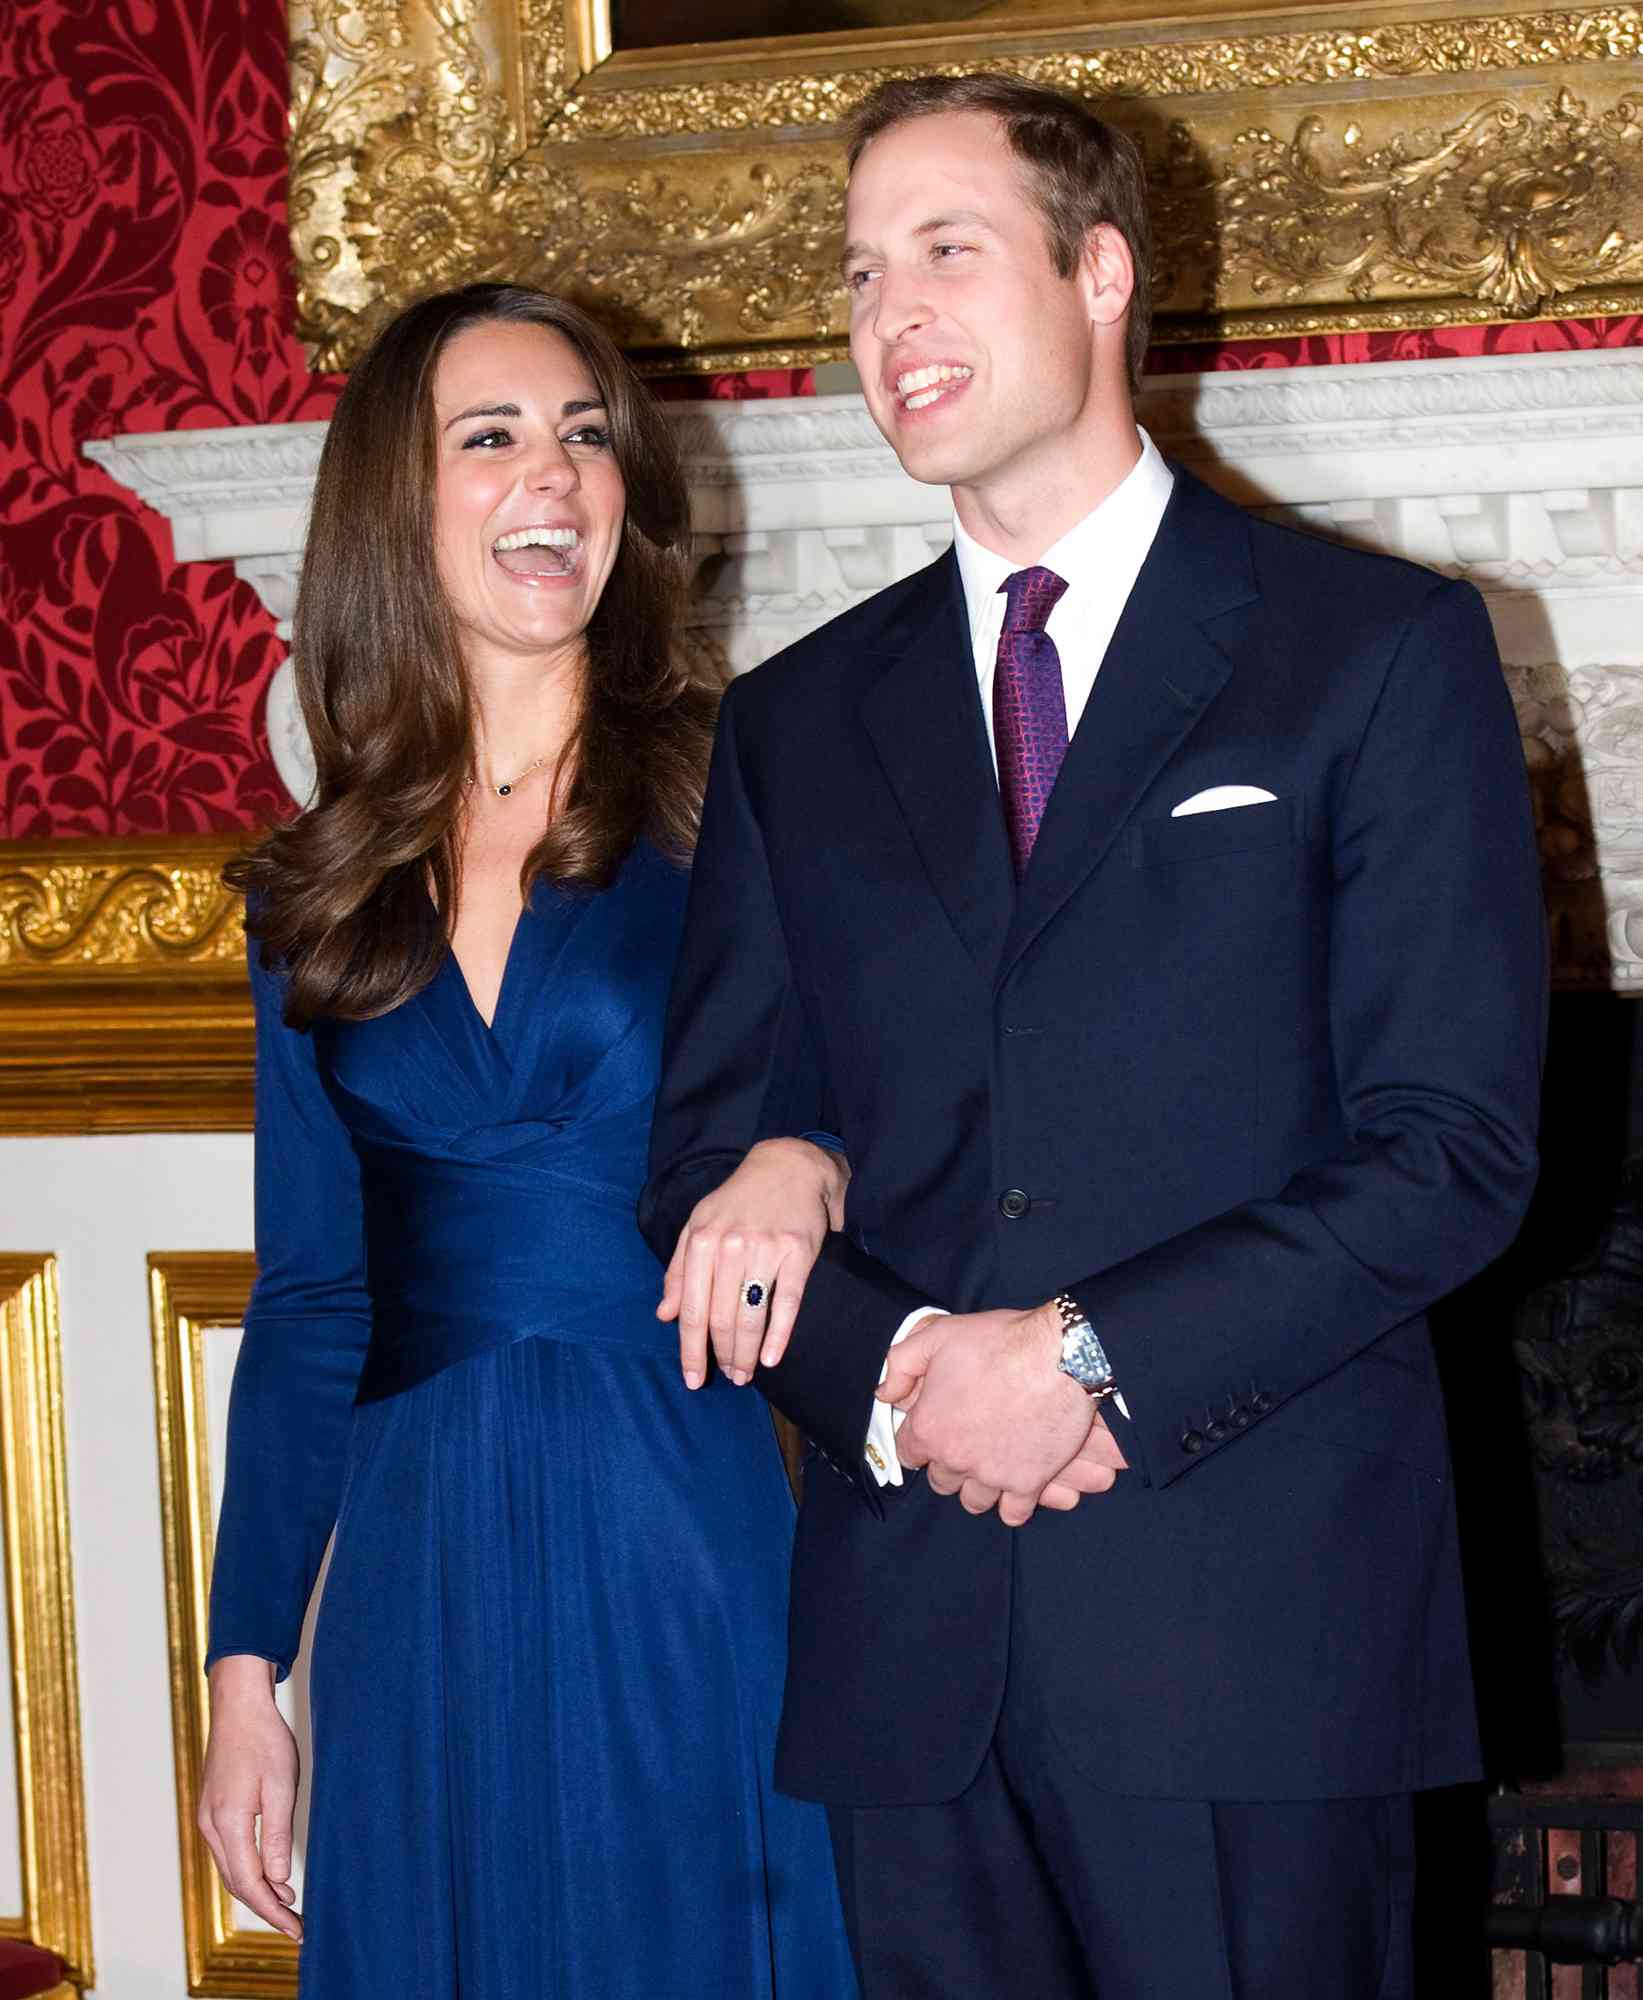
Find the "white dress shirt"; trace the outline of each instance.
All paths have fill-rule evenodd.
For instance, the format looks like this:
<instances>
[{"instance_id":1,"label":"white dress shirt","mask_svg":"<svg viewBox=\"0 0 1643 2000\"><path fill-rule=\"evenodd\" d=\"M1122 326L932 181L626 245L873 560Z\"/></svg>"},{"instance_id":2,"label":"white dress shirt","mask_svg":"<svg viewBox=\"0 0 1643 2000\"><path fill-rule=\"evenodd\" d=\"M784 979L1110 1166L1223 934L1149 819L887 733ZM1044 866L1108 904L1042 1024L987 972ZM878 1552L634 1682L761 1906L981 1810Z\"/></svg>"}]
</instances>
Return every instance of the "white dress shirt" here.
<instances>
[{"instance_id":1,"label":"white dress shirt","mask_svg":"<svg viewBox=\"0 0 1643 2000\"><path fill-rule=\"evenodd\" d=\"M1044 627L1060 658L1069 738L1077 731L1109 644L1157 532L1173 487L1173 473L1143 429L1139 459L1115 489L1030 565L997 554L971 536L954 514L954 544L964 593L982 709L996 769L992 686L1007 601L1001 587L1009 576L1028 566L1045 566L1068 584ZM894 1439L903 1413L876 1403L865 1449L869 1466L879 1485L904 1483ZM911 1313L894 1335L892 1347L940 1308L924 1308Z\"/></svg>"}]
</instances>

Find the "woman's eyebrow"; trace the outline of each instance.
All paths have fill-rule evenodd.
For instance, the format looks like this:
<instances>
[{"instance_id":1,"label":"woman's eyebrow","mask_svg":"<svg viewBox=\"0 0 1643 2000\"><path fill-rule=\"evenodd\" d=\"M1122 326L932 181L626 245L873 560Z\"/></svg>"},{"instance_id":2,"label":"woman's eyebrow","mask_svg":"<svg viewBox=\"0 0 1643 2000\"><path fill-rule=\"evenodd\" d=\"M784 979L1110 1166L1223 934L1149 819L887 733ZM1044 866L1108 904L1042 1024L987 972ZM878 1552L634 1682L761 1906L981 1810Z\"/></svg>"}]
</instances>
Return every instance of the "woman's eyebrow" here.
<instances>
[{"instance_id":1,"label":"woman's eyebrow","mask_svg":"<svg viewBox=\"0 0 1643 2000\"><path fill-rule=\"evenodd\" d=\"M449 419L443 428L447 430L456 424L478 417L503 417L518 418L523 413L518 405L510 403L499 403L472 406Z\"/></svg>"},{"instance_id":2,"label":"woman's eyebrow","mask_svg":"<svg viewBox=\"0 0 1643 2000\"><path fill-rule=\"evenodd\" d=\"M443 427L446 431L455 425L472 419L498 417L518 419L522 414L521 407L514 402L474 405L453 416ZM561 416L566 417L606 408L603 399L596 397L589 399L572 399L562 405Z\"/></svg>"}]
</instances>

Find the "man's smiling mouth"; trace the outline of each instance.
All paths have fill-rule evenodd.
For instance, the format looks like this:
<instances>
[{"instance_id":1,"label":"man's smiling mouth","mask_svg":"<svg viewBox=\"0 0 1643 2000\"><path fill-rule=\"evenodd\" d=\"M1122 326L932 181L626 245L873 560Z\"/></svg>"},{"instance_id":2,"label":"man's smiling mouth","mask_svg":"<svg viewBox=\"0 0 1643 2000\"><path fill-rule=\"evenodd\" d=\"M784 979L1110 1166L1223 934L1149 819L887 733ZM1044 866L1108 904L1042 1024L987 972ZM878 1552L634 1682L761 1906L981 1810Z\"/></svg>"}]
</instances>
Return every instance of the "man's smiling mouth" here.
<instances>
[{"instance_id":1,"label":"man's smiling mouth","mask_svg":"<svg viewBox=\"0 0 1643 2000\"><path fill-rule=\"evenodd\" d=\"M895 391L904 408L911 411L931 406L956 385L971 379L974 370L962 365L936 364L898 374L895 380Z\"/></svg>"}]
</instances>

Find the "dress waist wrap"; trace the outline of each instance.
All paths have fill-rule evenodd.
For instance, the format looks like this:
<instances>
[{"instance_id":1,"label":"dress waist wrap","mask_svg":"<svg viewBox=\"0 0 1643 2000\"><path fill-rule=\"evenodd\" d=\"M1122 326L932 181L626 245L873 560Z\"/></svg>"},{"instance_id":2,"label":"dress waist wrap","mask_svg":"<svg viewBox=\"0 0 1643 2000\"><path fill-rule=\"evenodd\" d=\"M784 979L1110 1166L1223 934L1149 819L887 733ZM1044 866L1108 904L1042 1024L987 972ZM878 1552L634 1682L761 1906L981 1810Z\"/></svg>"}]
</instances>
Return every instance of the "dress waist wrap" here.
<instances>
[{"instance_id":1,"label":"dress waist wrap","mask_svg":"<svg viewBox=\"0 0 1643 2000\"><path fill-rule=\"evenodd\" d=\"M446 1160L374 1146L363 1153L366 1258L373 1313L372 1333L356 1400L367 1403L403 1391L457 1361L532 1336L676 1357L677 1332L654 1318L662 1273L639 1234L629 1193L558 1170L499 1161Z\"/></svg>"}]
</instances>

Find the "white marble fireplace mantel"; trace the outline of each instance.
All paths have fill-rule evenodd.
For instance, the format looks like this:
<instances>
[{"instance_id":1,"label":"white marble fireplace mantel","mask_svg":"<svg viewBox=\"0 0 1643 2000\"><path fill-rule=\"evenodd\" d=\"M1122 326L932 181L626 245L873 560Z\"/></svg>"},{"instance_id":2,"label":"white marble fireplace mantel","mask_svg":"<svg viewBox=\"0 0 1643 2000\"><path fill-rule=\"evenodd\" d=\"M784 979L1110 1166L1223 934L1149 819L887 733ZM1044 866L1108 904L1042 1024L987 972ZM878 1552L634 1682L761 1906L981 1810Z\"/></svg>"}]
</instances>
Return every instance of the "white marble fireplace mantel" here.
<instances>
[{"instance_id":1,"label":"white marble fireplace mantel","mask_svg":"<svg viewBox=\"0 0 1643 2000\"><path fill-rule=\"evenodd\" d=\"M1562 984L1643 994L1643 349L1155 377L1143 395L1141 417L1164 450L1242 503L1472 579L1488 598L1535 781L1557 976ZM740 670L927 560L951 538L945 494L904 476L855 395L669 405L692 483L698 586L694 624ZM303 424L127 436L86 445L87 454L170 520L177 560L232 560L289 634L305 513L325 426ZM298 797L307 791L309 765L286 666L269 691L269 728L282 776Z\"/></svg>"}]
</instances>

